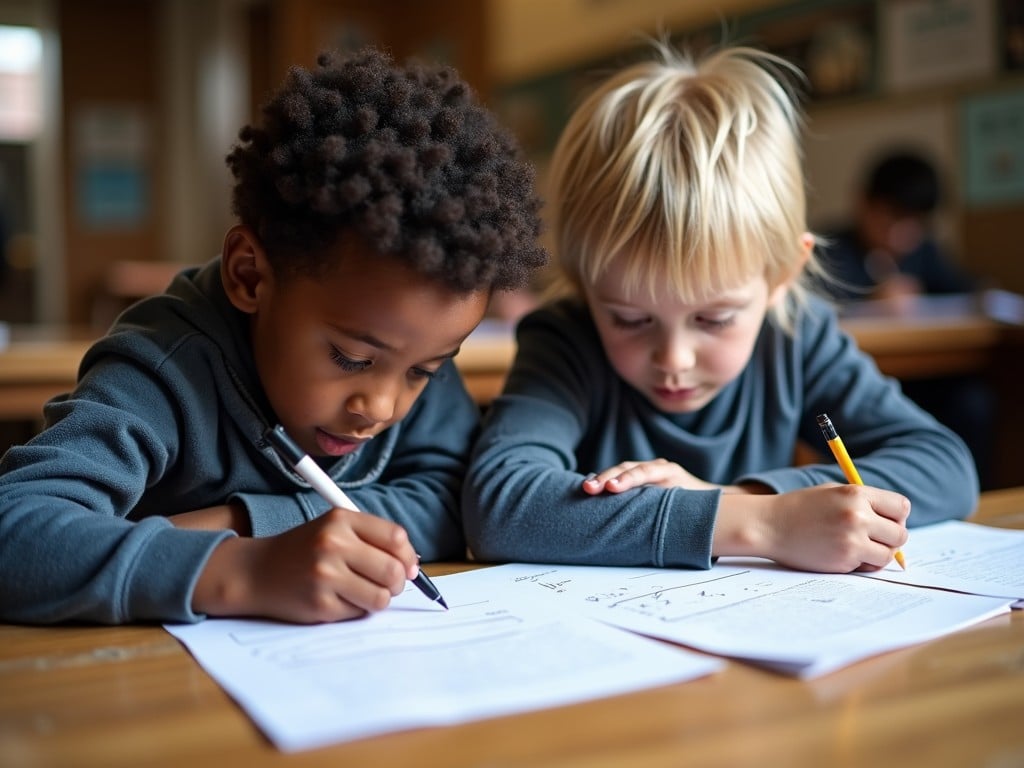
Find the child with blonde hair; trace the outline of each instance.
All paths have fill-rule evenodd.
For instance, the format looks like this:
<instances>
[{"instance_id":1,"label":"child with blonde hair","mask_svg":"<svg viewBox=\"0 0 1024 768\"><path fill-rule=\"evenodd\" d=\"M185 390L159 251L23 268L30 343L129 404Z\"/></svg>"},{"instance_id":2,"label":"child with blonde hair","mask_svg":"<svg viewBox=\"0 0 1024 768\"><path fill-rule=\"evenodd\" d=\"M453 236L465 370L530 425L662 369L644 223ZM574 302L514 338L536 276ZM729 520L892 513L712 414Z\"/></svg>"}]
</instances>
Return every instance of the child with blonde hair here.
<instances>
[{"instance_id":1,"label":"child with blonde hair","mask_svg":"<svg viewBox=\"0 0 1024 768\"><path fill-rule=\"evenodd\" d=\"M583 100L566 127L552 158L550 197L561 296L522 320L517 330L518 351L503 393L490 408L475 449L462 501L467 541L478 559L708 568L717 555L763 556L793 568L834 572L880 569L907 539L907 527L968 516L976 502L978 484L969 453L957 437L908 400L839 327L833 309L806 288L820 270L805 218L805 192L799 144L802 118L790 75L799 74L783 60L752 48L721 48L697 59L660 44L657 57L612 75ZM848 485L835 461L793 467L798 441L825 448L816 415L828 413L856 462L865 485Z\"/></svg>"}]
</instances>

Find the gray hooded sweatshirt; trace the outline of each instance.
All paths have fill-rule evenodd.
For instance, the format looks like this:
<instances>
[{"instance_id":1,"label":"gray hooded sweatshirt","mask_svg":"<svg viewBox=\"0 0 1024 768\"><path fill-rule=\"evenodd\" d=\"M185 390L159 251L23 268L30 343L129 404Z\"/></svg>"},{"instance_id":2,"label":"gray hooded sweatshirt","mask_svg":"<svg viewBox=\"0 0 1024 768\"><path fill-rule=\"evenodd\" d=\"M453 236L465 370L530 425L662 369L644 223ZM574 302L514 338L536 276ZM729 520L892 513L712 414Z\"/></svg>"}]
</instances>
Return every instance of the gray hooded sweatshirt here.
<instances>
[{"instance_id":1,"label":"gray hooded sweatshirt","mask_svg":"<svg viewBox=\"0 0 1024 768\"><path fill-rule=\"evenodd\" d=\"M179 274L165 294L142 301L126 311L84 357L75 389L45 406L45 429L27 444L10 448L0 461L0 621L38 623L80 620L108 623L200 620L190 607L195 583L213 549L234 532L176 529L165 516L235 501L247 509L254 537L275 535L323 514L330 506L280 460L261 435L276 419L262 389L250 350L248 317L230 305L220 279L220 259ZM465 549L456 505L479 412L450 360L429 383L408 415L357 451L323 466L360 508L402 525L424 561L463 556Z\"/></svg>"}]
</instances>

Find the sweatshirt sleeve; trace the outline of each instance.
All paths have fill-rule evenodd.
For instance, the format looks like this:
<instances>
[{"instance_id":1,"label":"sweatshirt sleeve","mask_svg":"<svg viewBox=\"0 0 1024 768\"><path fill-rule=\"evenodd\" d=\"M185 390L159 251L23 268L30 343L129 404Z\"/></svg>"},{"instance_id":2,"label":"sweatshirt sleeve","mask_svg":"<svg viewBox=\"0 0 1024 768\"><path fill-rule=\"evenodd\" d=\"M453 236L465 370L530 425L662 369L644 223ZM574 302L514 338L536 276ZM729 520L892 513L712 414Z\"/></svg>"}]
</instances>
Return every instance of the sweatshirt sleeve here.
<instances>
[{"instance_id":1,"label":"sweatshirt sleeve","mask_svg":"<svg viewBox=\"0 0 1024 768\"><path fill-rule=\"evenodd\" d=\"M577 449L592 422L601 418L607 373L600 368L591 339L580 339L550 311L525 318L518 329L518 350L504 393L490 406L474 451L463 497L463 514L468 546L476 558L489 562L514 561L615 565L647 565L708 568L711 563L711 540L720 492L644 487L618 494L586 495L580 487L585 475L577 465Z\"/></svg>"},{"instance_id":2,"label":"sweatshirt sleeve","mask_svg":"<svg viewBox=\"0 0 1024 768\"><path fill-rule=\"evenodd\" d=\"M75 619L113 624L136 621L195 621L202 618L191 610L191 600L195 584L213 548L234 533L176 529L165 517L127 518L143 494L173 460L177 448L166 436L175 434L173 413L157 384L134 371L128 376L112 375L113 387L49 404L46 411L48 428L26 445L11 447L0 462L0 619L41 624ZM146 419L117 405L118 399L146 403ZM87 378L79 390L91 388Z\"/></svg>"},{"instance_id":3,"label":"sweatshirt sleeve","mask_svg":"<svg viewBox=\"0 0 1024 768\"><path fill-rule=\"evenodd\" d=\"M801 367L798 377L777 369L775 373L779 379L800 381L801 437L807 444L821 449L822 463L746 474L736 480L762 482L780 493L827 482L847 482L829 451L816 421L817 414L828 413L865 484L902 493L911 500L909 528L969 516L977 504L979 483L971 454L962 440L903 394L897 380L881 375L872 359L856 347L854 340L842 331L834 314L818 306L802 323L794 365Z\"/></svg>"}]
</instances>

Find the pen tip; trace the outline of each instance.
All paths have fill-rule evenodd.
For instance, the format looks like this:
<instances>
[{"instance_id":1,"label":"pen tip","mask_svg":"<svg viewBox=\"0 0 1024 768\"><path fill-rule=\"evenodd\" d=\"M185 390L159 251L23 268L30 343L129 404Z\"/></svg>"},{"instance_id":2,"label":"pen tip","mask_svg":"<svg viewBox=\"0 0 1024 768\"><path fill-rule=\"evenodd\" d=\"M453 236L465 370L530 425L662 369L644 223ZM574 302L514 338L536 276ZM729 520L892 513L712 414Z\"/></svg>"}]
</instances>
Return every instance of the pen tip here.
<instances>
[{"instance_id":1,"label":"pen tip","mask_svg":"<svg viewBox=\"0 0 1024 768\"><path fill-rule=\"evenodd\" d=\"M444 598L439 596L437 599L437 601L446 611L450 609L449 608Z\"/></svg>"}]
</instances>

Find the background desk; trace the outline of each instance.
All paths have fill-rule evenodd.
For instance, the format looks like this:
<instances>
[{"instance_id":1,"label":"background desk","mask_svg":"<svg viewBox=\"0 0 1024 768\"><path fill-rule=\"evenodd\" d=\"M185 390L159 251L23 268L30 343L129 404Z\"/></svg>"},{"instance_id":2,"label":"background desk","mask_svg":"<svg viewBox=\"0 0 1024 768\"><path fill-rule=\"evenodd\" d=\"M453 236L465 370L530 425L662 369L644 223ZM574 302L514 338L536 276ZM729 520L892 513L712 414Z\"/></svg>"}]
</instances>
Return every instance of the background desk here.
<instances>
[{"instance_id":1,"label":"background desk","mask_svg":"<svg viewBox=\"0 0 1024 768\"><path fill-rule=\"evenodd\" d=\"M615 766L683 765L812 767L877 765L896 767L1024 766L1024 614L1019 610L935 641L869 659L806 683L728 661L726 670L704 679L577 705L449 727L408 731L291 755L279 754L173 637L157 627L86 627L40 628L0 625L0 763L11 768L153 766L197 768L235 766L362 766L414 768L473 766ZM984 495L977 518L989 524L1024 528L1024 488ZM427 568L434 575L470 567L462 563Z\"/></svg>"},{"instance_id":2,"label":"background desk","mask_svg":"<svg viewBox=\"0 0 1024 768\"><path fill-rule=\"evenodd\" d=\"M846 318L842 324L864 351L873 356L884 373L901 379L986 370L1024 352L1024 328L1003 324L973 310L950 315L866 316ZM0 419L37 419L47 399L74 386L78 364L94 335L85 329L41 328L15 328L10 346L0 351ZM455 360L473 397L484 406L499 394L515 352L513 330L510 324L487 320L466 341Z\"/></svg>"},{"instance_id":3,"label":"background desk","mask_svg":"<svg viewBox=\"0 0 1024 768\"><path fill-rule=\"evenodd\" d=\"M0 350L0 420L40 420L42 413L42 405L53 396L70 390L74 385L79 364L96 333L83 329L26 326L13 328L9 345Z\"/></svg>"}]
</instances>

